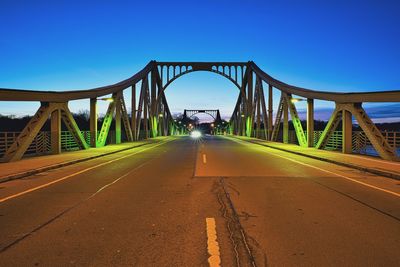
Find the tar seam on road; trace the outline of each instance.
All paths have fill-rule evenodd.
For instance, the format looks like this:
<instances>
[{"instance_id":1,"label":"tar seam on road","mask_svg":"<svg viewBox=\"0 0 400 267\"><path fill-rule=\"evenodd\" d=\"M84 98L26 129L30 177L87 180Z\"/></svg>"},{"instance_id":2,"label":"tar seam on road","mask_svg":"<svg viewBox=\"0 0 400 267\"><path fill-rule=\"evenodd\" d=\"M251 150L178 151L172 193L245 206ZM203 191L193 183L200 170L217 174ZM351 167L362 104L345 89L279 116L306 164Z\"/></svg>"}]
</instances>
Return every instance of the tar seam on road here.
<instances>
[{"instance_id":1,"label":"tar seam on road","mask_svg":"<svg viewBox=\"0 0 400 267\"><path fill-rule=\"evenodd\" d=\"M156 145L149 147L147 147L141 150L134 153L130 154L99 164L82 170L72 174L63 177L45 184L32 188L4 198L0 199L0 203L1 203L6 201L20 196L46 187L59 182L67 179L80 174L91 170L111 163L120 160L137 154L156 147L167 143L172 141L174 140L168 140L168 141L156 144Z\"/></svg>"},{"instance_id":2,"label":"tar seam on road","mask_svg":"<svg viewBox=\"0 0 400 267\"><path fill-rule=\"evenodd\" d=\"M232 201L230 198L229 192L226 189L224 182L224 178L222 176L220 179L220 184L223 190L225 195L233 214L235 220L240 230L241 236L242 241L244 245L249 258L253 267L256 267L256 264L255 259L249 246L247 241L247 237L243 228L240 222L240 220ZM238 266L240 266L239 262L237 257L237 262Z\"/></svg>"},{"instance_id":3,"label":"tar seam on road","mask_svg":"<svg viewBox=\"0 0 400 267\"><path fill-rule=\"evenodd\" d=\"M206 218L207 241L207 249L210 256L208 260L210 267L220 267L221 265L220 253L219 249L219 245L217 240L216 223L214 218Z\"/></svg>"},{"instance_id":4,"label":"tar seam on road","mask_svg":"<svg viewBox=\"0 0 400 267\"><path fill-rule=\"evenodd\" d=\"M49 220L42 224L38 226L29 232L20 237L4 247L0 249L0 253L2 253L31 235L36 232L43 228L73 209L79 206L85 202L89 200L108 187L115 183L124 178L133 172L137 170L150 162L151 160L148 161L143 163L111 182L103 186L94 193L88 197L78 202L74 205L66 209Z\"/></svg>"},{"instance_id":5,"label":"tar seam on road","mask_svg":"<svg viewBox=\"0 0 400 267\"><path fill-rule=\"evenodd\" d=\"M299 164L305 166L325 172L345 179L365 186L374 189L393 195L397 197L400 197L400 194L395 192L378 187L373 185L356 180L340 174L323 169L309 164L298 161L294 159L288 158L283 156L268 152L264 150L260 150L263 152L277 157L283 158L286 160L288 160ZM236 142L240 143L241 142L235 141Z\"/></svg>"}]
</instances>

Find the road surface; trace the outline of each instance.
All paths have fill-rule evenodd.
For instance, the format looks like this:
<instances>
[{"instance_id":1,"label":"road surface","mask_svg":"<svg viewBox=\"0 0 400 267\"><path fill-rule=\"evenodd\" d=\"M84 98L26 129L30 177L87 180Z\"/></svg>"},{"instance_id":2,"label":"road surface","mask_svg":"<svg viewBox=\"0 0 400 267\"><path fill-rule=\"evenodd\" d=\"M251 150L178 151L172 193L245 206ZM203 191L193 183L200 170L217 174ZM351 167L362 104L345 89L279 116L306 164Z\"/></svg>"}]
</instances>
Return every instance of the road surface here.
<instances>
[{"instance_id":1,"label":"road surface","mask_svg":"<svg viewBox=\"0 0 400 267\"><path fill-rule=\"evenodd\" d=\"M51 171L23 179L0 184L0 266L217 266L220 261L221 266L400 266L400 181L379 177L331 164L272 149L231 138L207 136L198 141L188 137L170 138L165 141Z\"/></svg>"}]
</instances>

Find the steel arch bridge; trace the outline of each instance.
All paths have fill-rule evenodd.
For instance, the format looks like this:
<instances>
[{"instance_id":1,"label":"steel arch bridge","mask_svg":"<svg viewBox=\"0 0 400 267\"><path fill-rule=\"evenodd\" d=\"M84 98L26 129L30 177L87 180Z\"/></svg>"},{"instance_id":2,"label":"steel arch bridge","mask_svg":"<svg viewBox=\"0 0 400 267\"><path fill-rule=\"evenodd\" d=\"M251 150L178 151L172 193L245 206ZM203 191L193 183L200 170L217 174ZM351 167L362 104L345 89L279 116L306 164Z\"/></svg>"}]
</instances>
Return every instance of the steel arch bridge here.
<instances>
[{"instance_id":1,"label":"steel arch bridge","mask_svg":"<svg viewBox=\"0 0 400 267\"><path fill-rule=\"evenodd\" d=\"M115 143L121 142L121 130L123 126L128 141L139 140L139 131L144 130L146 138L162 135L172 135L176 133L176 127L165 96L165 91L172 82L186 74L198 71L208 71L224 77L232 82L238 89L238 98L229 123L230 134L258 137L263 123L266 140L276 141L281 123L283 121L283 142L288 142L289 120L289 112L299 145L306 147L314 147L314 100L325 100L335 103L335 108L324 131L317 141L316 148L323 149L334 131L342 120L342 152L352 153L352 117L353 115L375 149L383 159L398 160L395 150L388 142L369 117L361 105L366 102L400 102L400 90L379 92L351 93L342 93L311 90L286 84L270 76L252 61L244 62L164 62L150 61L144 68L131 77L115 84L86 90L50 91L41 91L10 89L0 89L0 101L36 101L41 103L40 107L27 125L4 154L3 161L13 161L21 159L27 149L46 121L50 118L51 124L51 152L56 154L61 152L60 132L62 120L81 149L104 146L113 120L115 121ZM86 142L68 107L68 101L90 98L90 142ZM112 95L108 109L99 132L97 128L97 98ZM297 112L293 96L298 96L307 99L307 128L305 133ZM124 90L131 90L132 94L131 103L132 111L129 117L123 96ZM278 108L275 112L275 119L273 123L273 87L281 92ZM267 99L264 93L264 85L268 88ZM135 97L139 94L138 104Z\"/></svg>"},{"instance_id":2,"label":"steel arch bridge","mask_svg":"<svg viewBox=\"0 0 400 267\"><path fill-rule=\"evenodd\" d=\"M212 109L202 110L196 109L198 110L193 110L185 109L183 114L183 118L189 118L193 117L193 116L201 113L206 114L212 117L213 118L215 123L221 123L222 121L219 109Z\"/></svg>"}]
</instances>

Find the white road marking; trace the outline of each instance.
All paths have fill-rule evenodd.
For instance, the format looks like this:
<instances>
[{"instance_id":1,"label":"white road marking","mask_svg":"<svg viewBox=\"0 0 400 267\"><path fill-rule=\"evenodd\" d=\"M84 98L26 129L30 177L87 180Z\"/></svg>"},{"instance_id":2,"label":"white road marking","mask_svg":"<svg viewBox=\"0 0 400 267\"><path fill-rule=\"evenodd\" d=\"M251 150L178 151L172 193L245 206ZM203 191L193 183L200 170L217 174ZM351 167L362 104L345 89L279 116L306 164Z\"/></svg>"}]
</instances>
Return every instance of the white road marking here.
<instances>
[{"instance_id":1,"label":"white road marking","mask_svg":"<svg viewBox=\"0 0 400 267\"><path fill-rule=\"evenodd\" d=\"M389 190L385 189L366 183L357 180L337 173L320 168L312 165L295 160L284 156L279 155L275 153L268 152L263 149L259 147L256 148L258 149L265 153L282 158L299 164L305 166L322 171L323 172L335 175L336 176L343 178L352 182L360 184L367 187L387 193L393 195L400 198L400 194ZM246 144L239 141L233 140L234 141L239 143L241 144L248 145L250 144ZM284 153L288 153L290 152L286 152Z\"/></svg>"},{"instance_id":2,"label":"white road marking","mask_svg":"<svg viewBox=\"0 0 400 267\"><path fill-rule=\"evenodd\" d=\"M203 154L202 157L203 159L203 163L206 164L207 162L206 154Z\"/></svg>"},{"instance_id":3,"label":"white road marking","mask_svg":"<svg viewBox=\"0 0 400 267\"><path fill-rule=\"evenodd\" d=\"M0 199L0 203L4 202L11 199L18 197L23 195L37 190L43 188L47 187L51 185L67 179L80 174L91 170L111 163L120 160L134 155L145 151L152 148L165 144L173 140L168 140L168 141L157 144L153 146L144 148L134 153L123 156L109 161L105 162L99 164L82 170L72 174L63 177L45 184L35 187L29 189Z\"/></svg>"},{"instance_id":4,"label":"white road marking","mask_svg":"<svg viewBox=\"0 0 400 267\"><path fill-rule=\"evenodd\" d=\"M221 262L219 249L219 245L217 241L217 236L215 219L213 218L206 218L207 239L207 244L208 254L211 256L208 258L209 266L212 267L219 267L221 266Z\"/></svg>"},{"instance_id":5,"label":"white road marking","mask_svg":"<svg viewBox=\"0 0 400 267\"><path fill-rule=\"evenodd\" d=\"M387 193L391 194L395 196L400 197L400 194L395 192L378 187L367 183L362 182L352 178L327 170L321 168L305 163L292 159L282 156L264 151L266 153L277 156L278 157L283 158L290 161L312 168L340 177L359 184Z\"/></svg>"}]
</instances>

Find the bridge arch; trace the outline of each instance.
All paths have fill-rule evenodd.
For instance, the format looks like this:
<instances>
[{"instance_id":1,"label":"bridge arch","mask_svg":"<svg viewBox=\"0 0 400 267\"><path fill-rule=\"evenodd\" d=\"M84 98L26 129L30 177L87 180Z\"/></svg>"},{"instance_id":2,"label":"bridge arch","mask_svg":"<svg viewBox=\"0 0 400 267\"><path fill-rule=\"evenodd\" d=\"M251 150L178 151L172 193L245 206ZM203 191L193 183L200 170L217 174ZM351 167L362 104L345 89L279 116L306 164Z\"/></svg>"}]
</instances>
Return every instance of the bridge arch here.
<instances>
[{"instance_id":1,"label":"bridge arch","mask_svg":"<svg viewBox=\"0 0 400 267\"><path fill-rule=\"evenodd\" d=\"M158 63L158 69L161 79L161 89L158 93L157 102L160 101L161 97L170 84L179 78L187 74L195 72L209 72L214 73L223 77L227 79L233 83L239 90L242 97L246 100L246 95L245 91L243 87L239 82L238 75L238 69L240 69L240 75L241 79L240 82L243 82L243 77L247 67L248 66L242 63L238 64L233 64L231 63L218 65L213 63L199 63L197 62L192 64L190 63L183 65L156 62ZM165 84L163 84L163 78L165 69L167 72L167 79ZM171 80L169 77L169 71L172 69L173 74ZM236 76L232 77L232 69L235 69L235 75Z\"/></svg>"},{"instance_id":2,"label":"bridge arch","mask_svg":"<svg viewBox=\"0 0 400 267\"><path fill-rule=\"evenodd\" d=\"M197 112L192 114L189 114L191 115L187 117L189 118L193 118L192 117L198 114L206 114L213 118L215 120L216 120L216 116L215 116L210 113L205 111L206 112L199 112L201 111Z\"/></svg>"}]
</instances>

